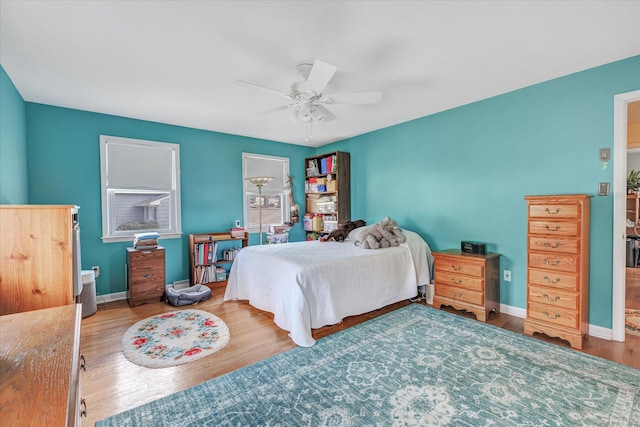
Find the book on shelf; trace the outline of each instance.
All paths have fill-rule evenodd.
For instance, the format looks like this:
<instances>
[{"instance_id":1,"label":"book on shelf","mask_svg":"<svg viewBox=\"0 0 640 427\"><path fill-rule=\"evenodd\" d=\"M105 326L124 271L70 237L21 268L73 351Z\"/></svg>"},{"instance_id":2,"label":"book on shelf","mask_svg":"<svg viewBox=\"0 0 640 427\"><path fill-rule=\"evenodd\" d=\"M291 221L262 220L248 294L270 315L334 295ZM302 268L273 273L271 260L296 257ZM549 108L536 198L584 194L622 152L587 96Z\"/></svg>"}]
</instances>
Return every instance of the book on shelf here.
<instances>
[{"instance_id":1,"label":"book on shelf","mask_svg":"<svg viewBox=\"0 0 640 427\"><path fill-rule=\"evenodd\" d=\"M215 263L217 260L217 243L215 240L210 242L198 243L194 244L194 259L196 264L201 265L207 265Z\"/></svg>"}]
</instances>

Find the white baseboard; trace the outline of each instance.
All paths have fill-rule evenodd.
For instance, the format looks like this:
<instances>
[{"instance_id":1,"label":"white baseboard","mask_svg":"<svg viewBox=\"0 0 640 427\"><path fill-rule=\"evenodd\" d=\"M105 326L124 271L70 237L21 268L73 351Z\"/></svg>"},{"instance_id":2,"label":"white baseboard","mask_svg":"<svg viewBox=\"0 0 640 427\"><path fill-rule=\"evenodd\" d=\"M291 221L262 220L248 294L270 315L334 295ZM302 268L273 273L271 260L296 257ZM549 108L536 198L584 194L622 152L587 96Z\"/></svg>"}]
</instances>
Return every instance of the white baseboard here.
<instances>
[{"instance_id":1,"label":"white baseboard","mask_svg":"<svg viewBox=\"0 0 640 427\"><path fill-rule=\"evenodd\" d=\"M526 317L526 309L521 308L504 304L500 304L500 312L506 314L512 315L517 317L524 318Z\"/></svg>"},{"instance_id":2,"label":"white baseboard","mask_svg":"<svg viewBox=\"0 0 640 427\"><path fill-rule=\"evenodd\" d=\"M613 340L613 333L612 329L589 324L588 333L589 336L591 336L608 340Z\"/></svg>"},{"instance_id":3,"label":"white baseboard","mask_svg":"<svg viewBox=\"0 0 640 427\"><path fill-rule=\"evenodd\" d=\"M126 291L124 292L120 292L108 294L101 295L97 295L96 298L96 302L98 305L100 304L121 300L127 299L127 295Z\"/></svg>"}]
</instances>

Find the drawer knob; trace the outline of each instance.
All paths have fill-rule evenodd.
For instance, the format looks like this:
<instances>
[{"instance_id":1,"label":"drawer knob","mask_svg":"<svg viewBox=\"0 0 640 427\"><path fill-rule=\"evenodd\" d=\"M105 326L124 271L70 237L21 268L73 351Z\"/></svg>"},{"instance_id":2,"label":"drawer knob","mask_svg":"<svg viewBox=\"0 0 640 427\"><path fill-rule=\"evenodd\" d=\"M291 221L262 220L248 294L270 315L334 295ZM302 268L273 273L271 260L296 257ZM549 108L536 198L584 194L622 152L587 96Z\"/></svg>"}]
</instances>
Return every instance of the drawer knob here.
<instances>
[{"instance_id":1,"label":"drawer knob","mask_svg":"<svg viewBox=\"0 0 640 427\"><path fill-rule=\"evenodd\" d=\"M557 318L561 317L559 313L558 315L557 313L552 316L553 315L550 315L546 310L542 312L544 313L542 314L544 314L549 318L553 319L557 319Z\"/></svg>"},{"instance_id":2,"label":"drawer knob","mask_svg":"<svg viewBox=\"0 0 640 427\"><path fill-rule=\"evenodd\" d=\"M87 417L87 412L86 401L83 397L80 402L82 407L80 414L81 417Z\"/></svg>"},{"instance_id":3,"label":"drawer knob","mask_svg":"<svg viewBox=\"0 0 640 427\"><path fill-rule=\"evenodd\" d=\"M545 212L551 215L554 215L560 213L561 208L556 208L555 211L550 211L552 210L548 208L544 208Z\"/></svg>"},{"instance_id":4,"label":"drawer knob","mask_svg":"<svg viewBox=\"0 0 640 427\"><path fill-rule=\"evenodd\" d=\"M461 266L457 266L452 264L451 266L452 270L457 271L462 271L463 267Z\"/></svg>"},{"instance_id":5,"label":"drawer knob","mask_svg":"<svg viewBox=\"0 0 640 427\"><path fill-rule=\"evenodd\" d=\"M548 283L553 284L559 283L561 280L560 278L556 278L556 279L552 281L548 276L544 276L544 278Z\"/></svg>"},{"instance_id":6,"label":"drawer knob","mask_svg":"<svg viewBox=\"0 0 640 427\"><path fill-rule=\"evenodd\" d=\"M80 358L80 369L83 369L81 370L86 371L86 361L83 355L81 355Z\"/></svg>"},{"instance_id":7,"label":"drawer knob","mask_svg":"<svg viewBox=\"0 0 640 427\"><path fill-rule=\"evenodd\" d=\"M546 258L544 258L543 262L548 265L558 266L561 262L560 260L555 260L557 261L550 260Z\"/></svg>"},{"instance_id":8,"label":"drawer knob","mask_svg":"<svg viewBox=\"0 0 640 427\"><path fill-rule=\"evenodd\" d=\"M149 278L153 276L153 274L147 274L142 277L146 278Z\"/></svg>"},{"instance_id":9,"label":"drawer knob","mask_svg":"<svg viewBox=\"0 0 640 427\"><path fill-rule=\"evenodd\" d=\"M550 298L548 294L544 293L543 292L543 297L547 299L547 300L554 301L558 301L560 300L560 296L557 296L553 298Z\"/></svg>"},{"instance_id":10,"label":"drawer knob","mask_svg":"<svg viewBox=\"0 0 640 427\"><path fill-rule=\"evenodd\" d=\"M545 224L545 229L549 231L558 231L562 228L559 225L554 227L551 227L547 224Z\"/></svg>"},{"instance_id":11,"label":"drawer knob","mask_svg":"<svg viewBox=\"0 0 640 427\"><path fill-rule=\"evenodd\" d=\"M556 243L544 242L543 245L544 247L551 248L558 248L560 245L560 243Z\"/></svg>"},{"instance_id":12,"label":"drawer knob","mask_svg":"<svg viewBox=\"0 0 640 427\"><path fill-rule=\"evenodd\" d=\"M454 298L458 298L462 297L463 293L461 292L452 291L452 295Z\"/></svg>"},{"instance_id":13,"label":"drawer knob","mask_svg":"<svg viewBox=\"0 0 640 427\"><path fill-rule=\"evenodd\" d=\"M463 282L463 280L461 279L456 280L456 279L452 277L451 280L452 283L457 284L462 284Z\"/></svg>"}]
</instances>

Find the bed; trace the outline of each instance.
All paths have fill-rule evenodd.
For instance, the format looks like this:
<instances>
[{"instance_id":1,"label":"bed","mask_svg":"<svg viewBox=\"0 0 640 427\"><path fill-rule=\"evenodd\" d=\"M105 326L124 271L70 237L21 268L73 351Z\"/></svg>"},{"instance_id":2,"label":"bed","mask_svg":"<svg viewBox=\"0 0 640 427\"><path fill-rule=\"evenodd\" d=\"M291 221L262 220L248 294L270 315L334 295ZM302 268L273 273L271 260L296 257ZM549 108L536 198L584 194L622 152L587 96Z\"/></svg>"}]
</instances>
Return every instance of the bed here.
<instances>
[{"instance_id":1,"label":"bed","mask_svg":"<svg viewBox=\"0 0 640 427\"><path fill-rule=\"evenodd\" d=\"M298 346L310 347L315 343L311 333L312 329L338 323L345 317L369 312L393 303L417 296L418 286L430 283L433 260L429 245L415 232L402 230L408 240L400 246L382 249L364 249L353 244L353 241L333 242L306 241L274 245L250 246L242 249L237 255L230 272L224 300L246 300L256 308L273 313L275 324L291 333L289 335Z\"/></svg>"}]
</instances>

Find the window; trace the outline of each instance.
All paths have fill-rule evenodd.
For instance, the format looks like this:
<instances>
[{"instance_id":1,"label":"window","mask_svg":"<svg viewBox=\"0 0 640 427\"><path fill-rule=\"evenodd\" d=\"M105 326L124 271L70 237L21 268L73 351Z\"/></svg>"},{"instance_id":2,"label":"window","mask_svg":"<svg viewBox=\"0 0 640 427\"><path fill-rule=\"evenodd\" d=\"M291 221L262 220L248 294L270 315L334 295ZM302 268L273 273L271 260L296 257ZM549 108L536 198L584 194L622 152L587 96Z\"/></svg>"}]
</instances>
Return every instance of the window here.
<instances>
[{"instance_id":1,"label":"window","mask_svg":"<svg viewBox=\"0 0 640 427\"><path fill-rule=\"evenodd\" d=\"M179 145L175 144L123 138L101 135L100 144L103 242L112 242L133 240L133 234L148 231L157 231L163 239L181 236L180 170Z\"/></svg>"},{"instance_id":2,"label":"window","mask_svg":"<svg viewBox=\"0 0 640 427\"><path fill-rule=\"evenodd\" d=\"M263 230L267 230L269 225L281 225L290 221L290 204L284 190L289 174L289 158L243 153L243 185L244 195L243 199L244 225L245 229L255 232L259 231L260 218L260 205L262 205L262 224ZM274 179L262 187L262 198L260 198L258 188L245 178L253 177L273 177Z\"/></svg>"}]
</instances>

